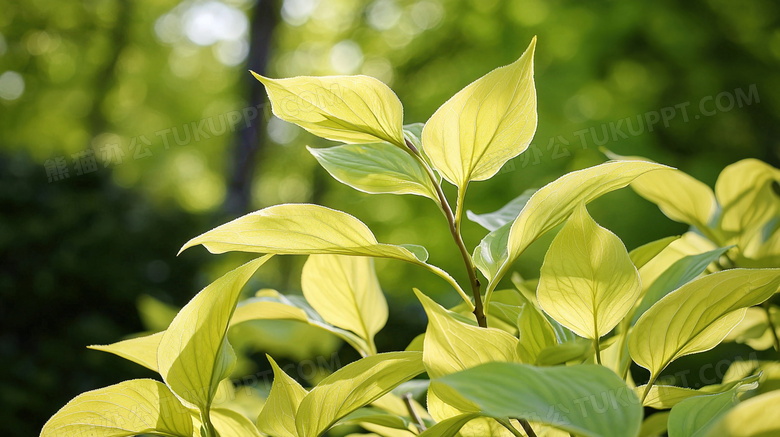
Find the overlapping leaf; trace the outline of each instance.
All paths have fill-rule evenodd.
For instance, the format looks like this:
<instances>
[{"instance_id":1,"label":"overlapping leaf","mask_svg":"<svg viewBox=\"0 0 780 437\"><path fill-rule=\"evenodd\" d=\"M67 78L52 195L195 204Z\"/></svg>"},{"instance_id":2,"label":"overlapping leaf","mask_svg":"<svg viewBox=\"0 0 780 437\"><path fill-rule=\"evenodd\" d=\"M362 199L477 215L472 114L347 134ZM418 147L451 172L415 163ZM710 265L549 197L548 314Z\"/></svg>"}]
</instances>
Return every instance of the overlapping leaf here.
<instances>
[{"instance_id":1,"label":"overlapping leaf","mask_svg":"<svg viewBox=\"0 0 780 437\"><path fill-rule=\"evenodd\" d=\"M539 302L544 311L560 323L584 338L598 339L611 331L630 310L641 292L641 286L638 272L631 262L626 249L618 237L600 226L589 216L584 205L580 204L574 211L563 228L552 242L543 263L537 294Z\"/></svg>"},{"instance_id":2,"label":"overlapping leaf","mask_svg":"<svg viewBox=\"0 0 780 437\"><path fill-rule=\"evenodd\" d=\"M514 64L498 68L472 83L456 94L440 107L427 122L424 128L422 141L425 152L435 167L445 179L462 189L471 181L485 180L493 176L507 161L523 152L528 146L536 130L537 119L536 108L536 93L533 78L533 58L536 41L535 37L525 52Z\"/></svg>"},{"instance_id":3,"label":"overlapping leaf","mask_svg":"<svg viewBox=\"0 0 780 437\"><path fill-rule=\"evenodd\" d=\"M265 86L275 115L283 120L297 124L315 135L332 140L350 143L371 143L379 141L385 141L404 148L404 139L402 131L403 111L401 103L391 89L375 78L360 75L354 76L298 77L283 79L270 79L251 72Z\"/></svg>"},{"instance_id":4,"label":"overlapping leaf","mask_svg":"<svg viewBox=\"0 0 780 437\"><path fill-rule=\"evenodd\" d=\"M385 326L388 315L387 303L380 287L371 258L334 255L310 255L303 269L301 281L304 297L326 322L337 327L351 331L356 334L368 344L371 353L376 353L373 336Z\"/></svg>"},{"instance_id":5,"label":"overlapping leaf","mask_svg":"<svg viewBox=\"0 0 780 437\"><path fill-rule=\"evenodd\" d=\"M242 287L261 265L267 261L271 254L249 262L221 277L198 293L178 314L161 338L157 356L158 369L167 385L183 400L196 406L204 413L208 410L220 381L228 376L235 362L235 355L226 338L229 322L234 311Z\"/></svg>"},{"instance_id":6,"label":"overlapping leaf","mask_svg":"<svg viewBox=\"0 0 780 437\"><path fill-rule=\"evenodd\" d=\"M717 345L741 320L747 307L759 304L773 295L780 285L780 269L734 269L708 275L688 283L660 300L639 318L629 339L630 355L636 363L651 371L651 381L672 361L682 356L708 350Z\"/></svg>"},{"instance_id":7,"label":"overlapping leaf","mask_svg":"<svg viewBox=\"0 0 780 437\"><path fill-rule=\"evenodd\" d=\"M125 340L108 345L93 345L88 348L98 350L111 353L141 365L158 373L157 355L157 351L164 332L160 332L154 334Z\"/></svg>"},{"instance_id":8,"label":"overlapping leaf","mask_svg":"<svg viewBox=\"0 0 780 437\"><path fill-rule=\"evenodd\" d=\"M257 426L262 433L278 437L297 437L297 431L295 422L298 409L301 402L308 392L278 367L275 361L269 356L268 358L274 373L274 381L270 392L257 421Z\"/></svg>"}]
</instances>

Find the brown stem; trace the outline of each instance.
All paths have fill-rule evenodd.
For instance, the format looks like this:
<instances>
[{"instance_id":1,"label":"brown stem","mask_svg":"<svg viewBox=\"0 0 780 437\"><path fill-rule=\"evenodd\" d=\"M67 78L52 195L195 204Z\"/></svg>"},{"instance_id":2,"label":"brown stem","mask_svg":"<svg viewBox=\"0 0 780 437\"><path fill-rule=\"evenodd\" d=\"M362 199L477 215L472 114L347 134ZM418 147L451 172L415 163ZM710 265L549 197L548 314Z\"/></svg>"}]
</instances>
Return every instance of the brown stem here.
<instances>
[{"instance_id":1,"label":"brown stem","mask_svg":"<svg viewBox=\"0 0 780 437\"><path fill-rule=\"evenodd\" d=\"M519 419L519 421L523 429L529 437L537 437L529 422L527 420L523 419Z\"/></svg>"},{"instance_id":2,"label":"brown stem","mask_svg":"<svg viewBox=\"0 0 780 437\"><path fill-rule=\"evenodd\" d=\"M412 398L411 393L405 393L402 397L409 413L411 418L415 421L421 432L428 430L423 421L415 409L412 402Z\"/></svg>"}]
</instances>

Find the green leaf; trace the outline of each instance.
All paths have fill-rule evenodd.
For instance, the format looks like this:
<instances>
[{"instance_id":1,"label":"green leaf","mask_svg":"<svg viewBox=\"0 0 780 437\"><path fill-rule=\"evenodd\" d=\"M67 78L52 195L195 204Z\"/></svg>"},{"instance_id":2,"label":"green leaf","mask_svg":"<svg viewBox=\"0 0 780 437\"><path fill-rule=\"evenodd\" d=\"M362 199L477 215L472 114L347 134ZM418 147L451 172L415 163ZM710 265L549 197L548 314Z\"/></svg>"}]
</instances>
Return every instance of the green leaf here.
<instances>
[{"instance_id":1,"label":"green leaf","mask_svg":"<svg viewBox=\"0 0 780 437\"><path fill-rule=\"evenodd\" d=\"M476 214L469 210L467 212L468 219L482 226L489 231L494 231L508 223L512 222L520 213L530 198L538 190L534 189L527 189L519 196L512 200L500 209L492 213Z\"/></svg>"},{"instance_id":2,"label":"green leaf","mask_svg":"<svg viewBox=\"0 0 780 437\"><path fill-rule=\"evenodd\" d=\"M185 408L168 387L161 383L150 379L137 379L122 382L115 385L86 392L74 398L58 411L43 427L40 437L49 437L87 435L97 437L118 437L149 433L154 433L167 436L193 437L193 422L189 410Z\"/></svg>"},{"instance_id":3,"label":"green leaf","mask_svg":"<svg viewBox=\"0 0 780 437\"><path fill-rule=\"evenodd\" d=\"M636 322L643 313L667 294L692 280L704 272L711 263L718 260L720 256L730 249L730 247L725 247L706 252L701 254L689 255L677 261L659 276L647 289L632 318L632 326Z\"/></svg>"},{"instance_id":4,"label":"green leaf","mask_svg":"<svg viewBox=\"0 0 780 437\"><path fill-rule=\"evenodd\" d=\"M701 230L706 231L718 208L714 193L710 187L680 170L672 169L665 170L649 173L641 176L631 183L631 188L641 196L651 202L655 203L666 216L675 221L689 224Z\"/></svg>"},{"instance_id":5,"label":"green leaf","mask_svg":"<svg viewBox=\"0 0 780 437\"><path fill-rule=\"evenodd\" d=\"M668 431L669 437L698 437L705 436L722 415L738 403L738 394L743 391L755 388L759 385L755 382L746 386L742 385L737 385L727 391L717 394L698 396L687 399L674 406L671 410L668 422Z\"/></svg>"},{"instance_id":6,"label":"green leaf","mask_svg":"<svg viewBox=\"0 0 780 437\"><path fill-rule=\"evenodd\" d=\"M158 350L158 365L159 371L167 385L183 400L198 407L203 412L208 411L219 382L228 376L235 362L235 355L226 338L228 325L235 308L242 287L262 264L272 256L268 255L251 261L221 277L198 293L179 313L162 336Z\"/></svg>"},{"instance_id":7,"label":"green leaf","mask_svg":"<svg viewBox=\"0 0 780 437\"><path fill-rule=\"evenodd\" d=\"M458 433L464 425L473 419L479 416L477 413L465 413L460 415L454 416L439 422L419 435L421 437L452 437L458 434Z\"/></svg>"},{"instance_id":8,"label":"green leaf","mask_svg":"<svg viewBox=\"0 0 780 437\"><path fill-rule=\"evenodd\" d=\"M662 298L639 318L629 339L629 352L634 361L651 372L651 382L671 362L679 357L708 350L717 345L740 321L744 315L745 308L762 303L776 292L780 283L780 269L734 269L711 274L688 283Z\"/></svg>"},{"instance_id":9,"label":"green leaf","mask_svg":"<svg viewBox=\"0 0 780 437\"><path fill-rule=\"evenodd\" d=\"M157 351L164 332L160 332L150 335L133 338L108 345L92 345L87 347L91 349L111 353L141 365L158 373L157 358Z\"/></svg>"},{"instance_id":10,"label":"green leaf","mask_svg":"<svg viewBox=\"0 0 780 437\"><path fill-rule=\"evenodd\" d=\"M497 418L517 418L547 424L572 433L585 436L637 436L642 418L642 407L636 396L617 375L603 366L589 365L538 368L533 366L513 363L489 363L439 378L438 382L454 388L459 394L478 405L482 414ZM609 414L603 414L606 408Z\"/></svg>"},{"instance_id":11,"label":"green leaf","mask_svg":"<svg viewBox=\"0 0 780 437\"><path fill-rule=\"evenodd\" d=\"M580 338L549 346L541 350L538 355L535 364L542 366L552 366L567 363L571 361L583 361L588 357L592 357L594 352L593 342Z\"/></svg>"},{"instance_id":12,"label":"green leaf","mask_svg":"<svg viewBox=\"0 0 780 437\"><path fill-rule=\"evenodd\" d=\"M749 385L759 382L759 375L752 375L739 380L717 384L705 386L697 390L689 388L665 385L654 384L649 391L647 396L642 405L657 409L668 409L687 399L704 395L711 395L725 392L741 386ZM635 392L639 395L644 393L646 386L642 385L635 388Z\"/></svg>"},{"instance_id":13,"label":"green leaf","mask_svg":"<svg viewBox=\"0 0 780 437\"><path fill-rule=\"evenodd\" d=\"M534 194L512 224L509 233L507 245L507 257L502 261L497 273L489 277L491 283L488 288L488 294L497 284L496 279L500 279L519 255L533 242L545 233L563 222L580 203L587 203L607 193L626 186L638 176L647 172L667 167L655 163L619 161L605 163L597 166L569 173L543 187Z\"/></svg>"},{"instance_id":14,"label":"green leaf","mask_svg":"<svg viewBox=\"0 0 780 437\"><path fill-rule=\"evenodd\" d=\"M506 260L508 255L507 248L511 223L506 223L495 230L490 232L481 240L479 245L474 249L473 258L475 265L486 278L495 278L501 266Z\"/></svg>"},{"instance_id":15,"label":"green leaf","mask_svg":"<svg viewBox=\"0 0 780 437\"><path fill-rule=\"evenodd\" d=\"M726 167L719 176L715 186L716 197L722 207L719 224L724 231L737 234L745 231L754 230L772 217L776 217L779 207L776 195L764 195L770 193L772 183L780 180L780 170L756 159L745 159Z\"/></svg>"},{"instance_id":16,"label":"green leaf","mask_svg":"<svg viewBox=\"0 0 780 437\"><path fill-rule=\"evenodd\" d=\"M334 254L372 256L399 259L418 264L423 263L428 256L421 257L420 253L414 253L405 247L378 243L369 228L356 218L343 212L312 204L283 204L266 208L241 217L205 233L189 241L183 246L182 251L195 245L202 244L212 253L223 253L229 251L240 251L277 254ZM416 247L424 253L424 248Z\"/></svg>"},{"instance_id":17,"label":"green leaf","mask_svg":"<svg viewBox=\"0 0 780 437\"><path fill-rule=\"evenodd\" d=\"M777 407L780 403L780 391L775 390L749 399L735 406L710 427L707 437L767 437L780 435L780 423L777 419Z\"/></svg>"},{"instance_id":18,"label":"green leaf","mask_svg":"<svg viewBox=\"0 0 780 437\"><path fill-rule=\"evenodd\" d=\"M629 257L637 269L641 268L673 242L680 238L680 236L671 236L647 243L629 252Z\"/></svg>"},{"instance_id":19,"label":"green leaf","mask_svg":"<svg viewBox=\"0 0 780 437\"><path fill-rule=\"evenodd\" d=\"M367 423L400 430L407 430L410 424L409 420L403 417L374 408L365 407L354 411L340 420L337 425L358 425Z\"/></svg>"},{"instance_id":20,"label":"green leaf","mask_svg":"<svg viewBox=\"0 0 780 437\"><path fill-rule=\"evenodd\" d=\"M472 83L456 94L440 107L427 122L423 131L423 147L434 166L447 180L463 190L469 181L487 180L497 173L504 163L526 150L536 130L537 121L536 106L536 94L533 76L533 59L536 42L535 37L523 55L513 64L498 68Z\"/></svg>"},{"instance_id":21,"label":"green leaf","mask_svg":"<svg viewBox=\"0 0 780 437\"><path fill-rule=\"evenodd\" d=\"M666 412L657 412L651 415L643 421L640 431L639 437L662 437L666 435L669 412L665 411Z\"/></svg>"},{"instance_id":22,"label":"green leaf","mask_svg":"<svg viewBox=\"0 0 780 437\"><path fill-rule=\"evenodd\" d=\"M376 143L374 144L351 144L319 149L307 148L322 166L337 180L360 191L371 194L391 193L396 194L413 194L430 198L438 203L438 199L434 185L421 163L408 153L396 146L386 143Z\"/></svg>"},{"instance_id":23,"label":"green leaf","mask_svg":"<svg viewBox=\"0 0 780 437\"><path fill-rule=\"evenodd\" d=\"M375 78L360 75L352 76L300 77L282 79L270 79L251 72L255 77L264 84L268 93L274 115L283 120L296 124L317 136L336 141L351 143L369 143L379 141L385 141L400 147L405 147L402 129L403 109L401 103L391 89Z\"/></svg>"},{"instance_id":24,"label":"green leaf","mask_svg":"<svg viewBox=\"0 0 780 437\"><path fill-rule=\"evenodd\" d=\"M323 318L329 324L354 332L368 344L371 353L376 353L373 336L385 326L388 315L387 303L381 289L371 258L333 255L310 255L303 268L301 281L304 297Z\"/></svg>"},{"instance_id":25,"label":"green leaf","mask_svg":"<svg viewBox=\"0 0 780 437\"><path fill-rule=\"evenodd\" d=\"M255 425L247 418L238 412L225 408L214 408L210 410L211 420L220 437L260 437L262 436Z\"/></svg>"},{"instance_id":26,"label":"green leaf","mask_svg":"<svg viewBox=\"0 0 780 437\"><path fill-rule=\"evenodd\" d=\"M503 361L516 362L521 360L518 354L518 340L507 332L493 328L482 328L464 323L458 320L450 313L416 288L415 293L422 304L428 317L428 324L424 341L423 358L428 376L434 378L491 361Z\"/></svg>"},{"instance_id":27,"label":"green leaf","mask_svg":"<svg viewBox=\"0 0 780 437\"><path fill-rule=\"evenodd\" d=\"M370 355L370 349L367 342L353 333L327 323L309 304L302 296L284 296L273 290L261 290L256 297L240 302L231 320L231 326L253 320L291 320L300 321L329 332L344 340L364 356Z\"/></svg>"},{"instance_id":28,"label":"green leaf","mask_svg":"<svg viewBox=\"0 0 780 437\"><path fill-rule=\"evenodd\" d=\"M375 355L363 358L346 366L324 379L305 396L299 407L296 422L298 437L316 437L331 427L336 421L350 413L372 402L387 393L400 384L423 372L422 354L418 352L394 352Z\"/></svg>"},{"instance_id":29,"label":"green leaf","mask_svg":"<svg viewBox=\"0 0 780 437\"><path fill-rule=\"evenodd\" d=\"M597 224L589 215L583 203L574 211L562 229L554 239L544 259L537 294L540 305L544 311L561 324L582 337L596 340L611 331L632 308L641 291L639 274L631 262L625 247L617 236Z\"/></svg>"},{"instance_id":30,"label":"green leaf","mask_svg":"<svg viewBox=\"0 0 780 437\"><path fill-rule=\"evenodd\" d=\"M411 123L403 126L403 130L405 138L409 140L418 150L422 150L422 132L424 127L424 123Z\"/></svg>"},{"instance_id":31,"label":"green leaf","mask_svg":"<svg viewBox=\"0 0 780 437\"><path fill-rule=\"evenodd\" d=\"M309 393L277 366L276 362L271 357L267 356L274 373L274 381L269 395L257 420L257 426L262 433L278 437L297 437L297 431L295 421L301 401Z\"/></svg>"}]
</instances>

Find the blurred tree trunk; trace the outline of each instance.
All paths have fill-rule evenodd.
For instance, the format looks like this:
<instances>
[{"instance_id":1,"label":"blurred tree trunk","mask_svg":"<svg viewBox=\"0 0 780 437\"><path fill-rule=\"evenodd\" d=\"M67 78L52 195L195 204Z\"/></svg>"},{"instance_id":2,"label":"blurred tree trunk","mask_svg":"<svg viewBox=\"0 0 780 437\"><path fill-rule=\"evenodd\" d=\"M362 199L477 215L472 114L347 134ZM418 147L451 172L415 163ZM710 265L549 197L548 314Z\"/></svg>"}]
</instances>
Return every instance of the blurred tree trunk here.
<instances>
[{"instance_id":1,"label":"blurred tree trunk","mask_svg":"<svg viewBox=\"0 0 780 437\"><path fill-rule=\"evenodd\" d=\"M266 121L262 115L268 112L262 105L265 101L265 94L262 85L247 72L243 73L249 94L248 106L257 109L259 115L247 125L243 124L234 141L232 155L229 159L227 178L227 193L223 209L225 214L233 216L245 213L249 208L252 196L252 181L254 176L257 157L264 143L264 130ZM260 74L266 74L274 30L278 21L279 11L276 0L257 0L251 19L250 35L247 68Z\"/></svg>"}]
</instances>

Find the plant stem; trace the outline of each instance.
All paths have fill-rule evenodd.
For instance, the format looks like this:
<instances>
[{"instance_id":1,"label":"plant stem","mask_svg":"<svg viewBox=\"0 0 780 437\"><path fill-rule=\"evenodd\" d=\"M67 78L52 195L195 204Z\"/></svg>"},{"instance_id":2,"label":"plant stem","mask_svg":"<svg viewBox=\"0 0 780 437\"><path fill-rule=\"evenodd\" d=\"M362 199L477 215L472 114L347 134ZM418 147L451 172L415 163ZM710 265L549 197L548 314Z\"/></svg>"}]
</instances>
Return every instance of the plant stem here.
<instances>
[{"instance_id":1,"label":"plant stem","mask_svg":"<svg viewBox=\"0 0 780 437\"><path fill-rule=\"evenodd\" d=\"M511 432L514 436L521 437L525 437L512 425L510 420L502 419L496 419L498 423L499 423ZM533 434L527 434L530 436ZM535 437L535 434L532 435ZM522 425L522 420L521 423Z\"/></svg>"},{"instance_id":2,"label":"plant stem","mask_svg":"<svg viewBox=\"0 0 780 437\"><path fill-rule=\"evenodd\" d=\"M474 308L473 312L480 327L487 327L487 323L483 307L483 304L480 292L480 283L476 274L476 268L473 263L471 256L460 234L459 219L454 214L441 187L431 169L411 142L406 139L407 151L420 162L434 186L441 209L448 223L451 234L459 250L468 274L474 300ZM459 189L459 205L463 204L461 200L465 193L461 194ZM460 215L461 209L458 205L458 215Z\"/></svg>"},{"instance_id":3,"label":"plant stem","mask_svg":"<svg viewBox=\"0 0 780 437\"><path fill-rule=\"evenodd\" d=\"M643 405L646 398L647 397L652 386L655 383L657 376L655 376L649 380L646 386L640 402L641 402Z\"/></svg>"},{"instance_id":4,"label":"plant stem","mask_svg":"<svg viewBox=\"0 0 780 437\"><path fill-rule=\"evenodd\" d=\"M208 437L219 437L219 435L211 422L209 412L209 407L205 411L201 409L201 417L203 422L203 426L205 429Z\"/></svg>"},{"instance_id":5,"label":"plant stem","mask_svg":"<svg viewBox=\"0 0 780 437\"><path fill-rule=\"evenodd\" d=\"M423 421L419 415L416 411L412 402L412 398L411 393L405 393L402 398L403 398L404 402L409 413L411 418L415 421L420 431L426 431L427 429Z\"/></svg>"},{"instance_id":6,"label":"plant stem","mask_svg":"<svg viewBox=\"0 0 780 437\"><path fill-rule=\"evenodd\" d=\"M773 322L770 310L769 301L766 301L762 306L767 316L768 326L772 334L774 345L775 350L780 354L780 338L778 338L777 329Z\"/></svg>"},{"instance_id":7,"label":"plant stem","mask_svg":"<svg viewBox=\"0 0 780 437\"><path fill-rule=\"evenodd\" d=\"M596 360L599 365L603 364L602 363L600 355L600 339L596 333L596 336L594 340L594 344Z\"/></svg>"}]
</instances>

